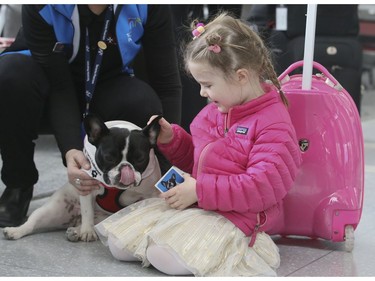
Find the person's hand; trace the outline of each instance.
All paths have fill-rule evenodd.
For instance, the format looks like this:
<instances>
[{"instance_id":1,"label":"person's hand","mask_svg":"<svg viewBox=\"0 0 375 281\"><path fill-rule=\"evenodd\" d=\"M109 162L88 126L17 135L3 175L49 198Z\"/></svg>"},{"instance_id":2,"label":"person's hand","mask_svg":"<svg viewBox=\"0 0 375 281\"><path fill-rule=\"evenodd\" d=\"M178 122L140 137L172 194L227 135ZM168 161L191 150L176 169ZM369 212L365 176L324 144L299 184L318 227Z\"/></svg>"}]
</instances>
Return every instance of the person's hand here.
<instances>
[{"instance_id":1,"label":"person's hand","mask_svg":"<svg viewBox=\"0 0 375 281\"><path fill-rule=\"evenodd\" d=\"M173 138L173 130L171 124L163 118L162 117L159 121L159 124L161 127L157 140L158 143L165 144L169 143ZM155 118L158 116L156 115L154 115L149 119L148 124Z\"/></svg>"},{"instance_id":2,"label":"person's hand","mask_svg":"<svg viewBox=\"0 0 375 281\"><path fill-rule=\"evenodd\" d=\"M6 48L10 46L15 40L15 38L0 37L0 48Z\"/></svg>"},{"instance_id":3,"label":"person's hand","mask_svg":"<svg viewBox=\"0 0 375 281\"><path fill-rule=\"evenodd\" d=\"M65 156L67 165L68 175L69 182L74 186L75 186L79 194L84 196L90 194L94 190L99 189L99 181L92 178L85 172L80 169L90 170L90 164L81 150L72 149L67 152Z\"/></svg>"},{"instance_id":4,"label":"person's hand","mask_svg":"<svg viewBox=\"0 0 375 281\"><path fill-rule=\"evenodd\" d=\"M184 182L172 188L168 191L161 194L160 195L161 198L164 198L171 208L182 210L197 202L198 199L196 193L196 180L188 174L184 173L186 174L181 175L184 177Z\"/></svg>"}]
</instances>

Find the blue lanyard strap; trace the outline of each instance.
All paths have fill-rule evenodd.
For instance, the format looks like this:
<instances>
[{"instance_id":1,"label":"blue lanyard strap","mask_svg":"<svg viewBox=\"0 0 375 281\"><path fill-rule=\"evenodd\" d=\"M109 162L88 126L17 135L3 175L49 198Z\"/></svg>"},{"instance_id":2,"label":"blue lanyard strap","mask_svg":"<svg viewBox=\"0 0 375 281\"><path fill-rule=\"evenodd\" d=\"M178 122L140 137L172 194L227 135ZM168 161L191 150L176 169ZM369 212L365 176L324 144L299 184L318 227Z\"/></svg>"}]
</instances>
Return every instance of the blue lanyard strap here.
<instances>
[{"instance_id":1,"label":"blue lanyard strap","mask_svg":"<svg viewBox=\"0 0 375 281\"><path fill-rule=\"evenodd\" d=\"M105 19L105 25L104 23L101 39L98 43L98 47L99 47L97 52L93 69L91 69L90 60L90 49L89 34L87 26L86 29L85 58L86 66L86 87L85 91L86 101L86 106L85 110L84 117L89 113L89 108L90 104L95 88L104 52L107 47L106 43L107 39L107 35L110 24L113 14L113 5L109 5L106 12ZM92 70L92 75L90 74Z\"/></svg>"}]
</instances>

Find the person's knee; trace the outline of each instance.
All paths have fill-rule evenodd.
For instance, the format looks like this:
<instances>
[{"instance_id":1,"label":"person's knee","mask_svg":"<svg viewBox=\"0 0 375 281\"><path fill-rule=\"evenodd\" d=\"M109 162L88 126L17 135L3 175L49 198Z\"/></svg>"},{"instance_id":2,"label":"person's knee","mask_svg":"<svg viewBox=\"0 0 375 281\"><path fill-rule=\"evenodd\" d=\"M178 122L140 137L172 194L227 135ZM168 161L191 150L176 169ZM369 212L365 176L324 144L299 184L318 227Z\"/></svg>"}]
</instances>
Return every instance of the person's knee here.
<instances>
[{"instance_id":1,"label":"person's knee","mask_svg":"<svg viewBox=\"0 0 375 281\"><path fill-rule=\"evenodd\" d=\"M33 63L32 62L31 57L25 55L17 54L6 54L2 56L0 56L0 77L1 81L2 81L6 80L11 82L15 80L19 82L21 77L27 74L29 74Z\"/></svg>"},{"instance_id":2,"label":"person's knee","mask_svg":"<svg viewBox=\"0 0 375 281\"><path fill-rule=\"evenodd\" d=\"M101 116L105 120L125 120L133 123L141 127L144 127L151 116L158 114L162 114L162 105L160 100L155 91L149 85L135 77L119 76L98 85L98 90L93 97L93 99L90 107L91 111Z\"/></svg>"},{"instance_id":3,"label":"person's knee","mask_svg":"<svg viewBox=\"0 0 375 281\"><path fill-rule=\"evenodd\" d=\"M127 102L129 107L127 112L130 113L131 117L134 121L131 121L141 127L145 126L152 115L158 115L163 113L162 104L160 99L153 88L149 85L139 79L133 78L130 87L132 94L128 96Z\"/></svg>"},{"instance_id":4,"label":"person's knee","mask_svg":"<svg viewBox=\"0 0 375 281\"><path fill-rule=\"evenodd\" d=\"M114 258L121 261L138 261L138 259L130 252L125 249L120 248L118 245L118 239L110 235L108 238L108 245L111 253Z\"/></svg>"},{"instance_id":5,"label":"person's knee","mask_svg":"<svg viewBox=\"0 0 375 281\"><path fill-rule=\"evenodd\" d=\"M152 265L157 269L162 272L169 275L192 275L192 273L181 259L175 255L172 254L172 251L164 247L159 246L152 242L148 247L146 252L147 258Z\"/></svg>"},{"instance_id":6,"label":"person's knee","mask_svg":"<svg viewBox=\"0 0 375 281\"><path fill-rule=\"evenodd\" d=\"M48 83L45 75L41 67L29 56L18 54L7 54L0 57L0 86L1 90L0 93L2 100L18 102L27 103L29 99L35 99L40 100L45 98L48 93Z\"/></svg>"}]
</instances>

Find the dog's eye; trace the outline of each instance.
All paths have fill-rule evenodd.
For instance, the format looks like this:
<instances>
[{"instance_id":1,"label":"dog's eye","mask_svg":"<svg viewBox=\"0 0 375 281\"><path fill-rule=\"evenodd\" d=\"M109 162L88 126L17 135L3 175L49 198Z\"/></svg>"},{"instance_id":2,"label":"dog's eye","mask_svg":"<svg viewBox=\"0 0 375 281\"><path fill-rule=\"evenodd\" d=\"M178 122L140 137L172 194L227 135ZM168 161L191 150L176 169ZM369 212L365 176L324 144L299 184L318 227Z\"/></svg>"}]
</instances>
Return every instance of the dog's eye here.
<instances>
[{"instance_id":1,"label":"dog's eye","mask_svg":"<svg viewBox=\"0 0 375 281\"><path fill-rule=\"evenodd\" d=\"M106 155L104 158L104 161L107 163L114 163L116 162L116 158L110 155Z\"/></svg>"},{"instance_id":2,"label":"dog's eye","mask_svg":"<svg viewBox=\"0 0 375 281\"><path fill-rule=\"evenodd\" d=\"M143 162L146 160L144 156L142 155L136 158L136 162L142 163Z\"/></svg>"},{"instance_id":3,"label":"dog's eye","mask_svg":"<svg viewBox=\"0 0 375 281\"><path fill-rule=\"evenodd\" d=\"M147 157L143 155L137 155L137 157L134 157L132 163L134 167L138 170L144 170L146 168L148 161L147 162Z\"/></svg>"}]
</instances>

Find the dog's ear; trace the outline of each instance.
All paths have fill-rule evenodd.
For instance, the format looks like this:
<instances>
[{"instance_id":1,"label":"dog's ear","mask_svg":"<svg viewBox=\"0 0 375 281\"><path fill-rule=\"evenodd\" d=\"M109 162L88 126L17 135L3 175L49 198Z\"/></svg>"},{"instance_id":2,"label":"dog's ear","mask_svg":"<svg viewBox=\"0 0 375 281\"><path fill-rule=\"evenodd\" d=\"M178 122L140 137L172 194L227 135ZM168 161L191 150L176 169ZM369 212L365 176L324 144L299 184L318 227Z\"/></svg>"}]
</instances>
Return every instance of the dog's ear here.
<instances>
[{"instance_id":1,"label":"dog's ear","mask_svg":"<svg viewBox=\"0 0 375 281\"><path fill-rule=\"evenodd\" d=\"M148 137L151 144L153 146L156 144L157 138L159 134L160 130L160 126L159 121L163 116L161 115L159 115L151 121L142 131L144 135Z\"/></svg>"},{"instance_id":2,"label":"dog's ear","mask_svg":"<svg viewBox=\"0 0 375 281\"><path fill-rule=\"evenodd\" d=\"M86 133L88 136L88 141L95 146L97 146L100 139L104 135L109 133L109 130L103 121L97 116L95 116L91 114L88 114L84 119L84 126Z\"/></svg>"}]
</instances>

